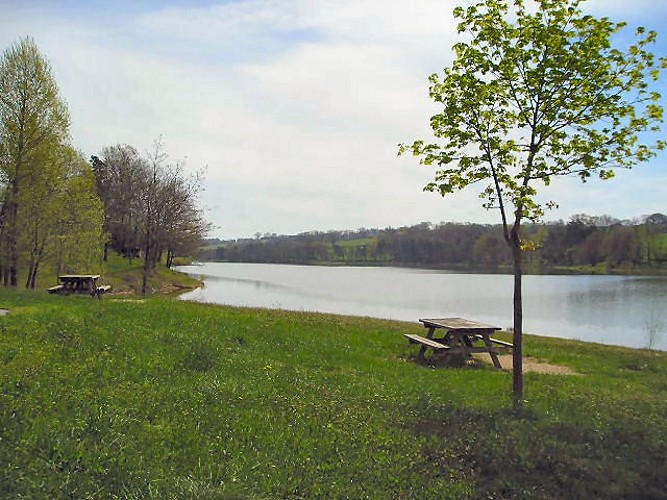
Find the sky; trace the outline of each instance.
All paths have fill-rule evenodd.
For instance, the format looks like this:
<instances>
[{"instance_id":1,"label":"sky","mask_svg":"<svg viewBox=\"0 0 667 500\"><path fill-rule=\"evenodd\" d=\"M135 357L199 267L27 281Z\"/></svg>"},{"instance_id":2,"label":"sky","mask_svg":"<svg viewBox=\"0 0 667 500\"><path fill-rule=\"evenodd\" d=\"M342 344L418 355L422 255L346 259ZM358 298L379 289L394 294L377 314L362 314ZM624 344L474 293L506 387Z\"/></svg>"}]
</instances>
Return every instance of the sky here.
<instances>
[{"instance_id":1,"label":"sky","mask_svg":"<svg viewBox=\"0 0 667 500\"><path fill-rule=\"evenodd\" d=\"M439 109L428 99L428 76L452 64L452 46L458 39L451 11L462 0L168 0L62 1L0 0L0 48L5 49L21 37L31 35L50 64L71 115L71 141L87 158L108 146L127 143L146 153L160 136L172 161L184 160L186 173L205 169L201 205L214 228L209 236L225 239L251 237L257 233L292 234L315 230L399 227L424 221L499 223L499 212L484 210L474 188L445 198L421 191L434 175L432 167L420 166L417 158L397 155L398 144L432 137L427 121ZM606 182L594 180L582 185L577 179L560 179L548 188L547 197L560 205L545 216L545 220L568 219L572 214L585 213L626 219L657 212L666 213L667 155L662 155ZM652 0L589 0L585 5L586 12L628 22L632 32L639 25L659 31L667 25L667 2ZM663 30L653 51L664 56L667 52L667 30ZM656 87L667 97L667 84Z\"/></svg>"}]
</instances>

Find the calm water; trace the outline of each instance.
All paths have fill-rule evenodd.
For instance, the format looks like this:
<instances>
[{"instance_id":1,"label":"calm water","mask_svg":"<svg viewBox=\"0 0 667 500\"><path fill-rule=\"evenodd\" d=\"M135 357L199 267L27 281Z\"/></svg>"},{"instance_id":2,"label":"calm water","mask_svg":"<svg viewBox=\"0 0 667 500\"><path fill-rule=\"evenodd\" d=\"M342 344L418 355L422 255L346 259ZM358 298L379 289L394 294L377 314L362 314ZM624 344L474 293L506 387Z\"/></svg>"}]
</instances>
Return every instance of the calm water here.
<instances>
[{"instance_id":1,"label":"calm water","mask_svg":"<svg viewBox=\"0 0 667 500\"><path fill-rule=\"evenodd\" d=\"M205 287L183 295L181 299L224 304L322 312L403 320L416 322L419 318L459 316L507 328L512 325L512 277L503 275L469 274L442 271L379 267L330 267L229 263L207 263L202 265L180 267L179 270L199 277L205 281ZM524 331L536 334L635 347L647 347L647 329L651 326L665 332L655 347L667 351L667 279L649 277L602 276L524 276Z\"/></svg>"}]
</instances>

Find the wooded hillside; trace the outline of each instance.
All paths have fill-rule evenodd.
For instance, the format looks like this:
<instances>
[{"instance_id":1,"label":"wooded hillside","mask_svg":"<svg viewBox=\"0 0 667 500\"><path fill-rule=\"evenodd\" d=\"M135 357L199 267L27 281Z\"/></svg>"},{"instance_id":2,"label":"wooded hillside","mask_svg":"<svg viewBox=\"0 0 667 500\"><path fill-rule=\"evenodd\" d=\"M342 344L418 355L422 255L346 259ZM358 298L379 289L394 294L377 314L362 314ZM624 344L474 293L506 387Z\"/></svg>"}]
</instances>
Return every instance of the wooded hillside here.
<instances>
[{"instance_id":1,"label":"wooded hillside","mask_svg":"<svg viewBox=\"0 0 667 500\"><path fill-rule=\"evenodd\" d=\"M439 267L452 266L462 268L502 269L511 264L511 256L502 236L502 228L498 225L447 223L435 224L421 223L409 227L347 231L309 232L291 236L265 235L252 239L229 241L207 249L199 256L204 260L221 260L235 262L257 262L307 264L378 264L413 265ZM607 216L593 216L581 214L571 217L569 221L527 225L524 230L523 244L526 249L528 271L543 272L551 270L575 270L622 271L656 270L667 265L667 215L655 214L631 221L620 221Z\"/></svg>"}]
</instances>

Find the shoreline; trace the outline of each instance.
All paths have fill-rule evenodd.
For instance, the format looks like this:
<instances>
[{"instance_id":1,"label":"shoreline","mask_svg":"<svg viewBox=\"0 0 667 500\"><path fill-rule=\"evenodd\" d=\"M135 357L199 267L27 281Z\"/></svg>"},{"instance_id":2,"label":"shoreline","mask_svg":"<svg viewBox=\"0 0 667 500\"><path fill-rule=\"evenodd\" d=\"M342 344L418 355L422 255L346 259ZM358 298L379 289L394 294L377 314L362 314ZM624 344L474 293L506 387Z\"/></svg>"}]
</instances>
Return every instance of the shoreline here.
<instances>
[{"instance_id":1,"label":"shoreline","mask_svg":"<svg viewBox=\"0 0 667 500\"><path fill-rule=\"evenodd\" d=\"M187 265L201 265L211 263L286 265L322 267L388 267L442 271L450 271L465 274L486 274L513 275L512 266L466 266L458 264L430 264L366 261L343 262L339 261L279 262L247 261L217 260L206 260ZM538 271L534 270L525 270L522 276L606 276L667 277L667 268L621 268L608 269L604 266L597 266L589 268L580 266L565 267L558 266L554 267L546 267Z\"/></svg>"}]
</instances>

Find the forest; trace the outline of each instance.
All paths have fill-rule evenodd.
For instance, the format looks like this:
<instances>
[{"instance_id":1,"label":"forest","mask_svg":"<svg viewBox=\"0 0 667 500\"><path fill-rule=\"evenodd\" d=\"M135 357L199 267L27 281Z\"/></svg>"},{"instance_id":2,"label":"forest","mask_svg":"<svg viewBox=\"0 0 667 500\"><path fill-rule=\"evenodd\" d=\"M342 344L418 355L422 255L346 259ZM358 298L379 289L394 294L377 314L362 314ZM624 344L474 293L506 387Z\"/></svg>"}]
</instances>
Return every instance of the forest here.
<instances>
[{"instance_id":1,"label":"forest","mask_svg":"<svg viewBox=\"0 0 667 500\"><path fill-rule=\"evenodd\" d=\"M202 260L304 264L397 265L433 267L451 267L464 269L507 270L511 265L510 249L503 238L501 225L465 224L448 222L437 224L423 223L408 227L346 231L308 232L295 235L258 235L254 238L230 241L209 241L208 248L199 255ZM632 220L621 221L608 216L574 215L566 222L562 221L525 225L522 237L523 246L525 250L527 271L535 273L548 272L657 272L667 266L667 216L657 213Z\"/></svg>"},{"instance_id":2,"label":"forest","mask_svg":"<svg viewBox=\"0 0 667 500\"><path fill-rule=\"evenodd\" d=\"M201 185L201 174L185 176L181 162L170 162L159 138L151 152L143 156L132 146L122 144L106 147L89 161L72 143L70 132L71 118L65 101L61 96L48 60L43 56L32 38L26 36L4 51L0 60L0 281L4 286L35 288L41 271L51 276L68 273L99 273L111 249L130 259L140 256L143 260L143 281L142 292L146 293L146 281L159 261L171 265L175 255L191 253L198 248L209 227L197 205L197 198Z\"/></svg>"}]
</instances>

